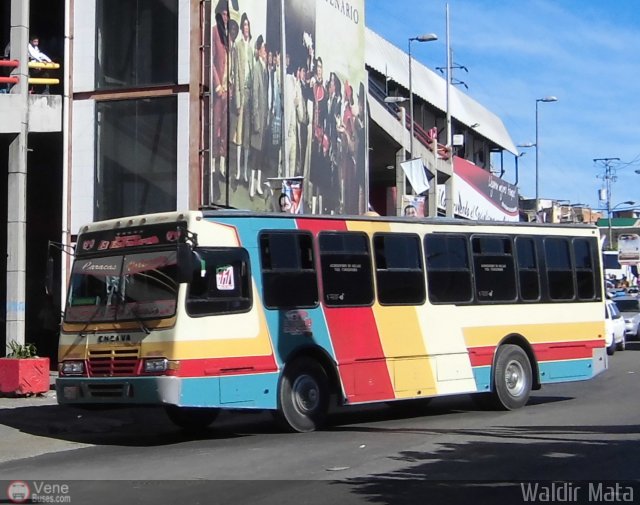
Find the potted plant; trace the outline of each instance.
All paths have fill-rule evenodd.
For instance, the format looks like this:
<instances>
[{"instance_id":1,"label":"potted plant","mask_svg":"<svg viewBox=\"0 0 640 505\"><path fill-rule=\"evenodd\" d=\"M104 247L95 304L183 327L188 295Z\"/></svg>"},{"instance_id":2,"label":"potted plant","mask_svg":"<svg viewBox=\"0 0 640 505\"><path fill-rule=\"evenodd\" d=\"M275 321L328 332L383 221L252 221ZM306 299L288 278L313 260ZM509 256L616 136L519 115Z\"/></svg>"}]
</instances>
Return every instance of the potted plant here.
<instances>
[{"instance_id":1,"label":"potted plant","mask_svg":"<svg viewBox=\"0 0 640 505\"><path fill-rule=\"evenodd\" d=\"M0 393L6 394L25 395L43 393L49 390L49 358L37 356L36 347L32 343L22 344L12 340L7 346L9 352L5 358L0 358Z\"/></svg>"}]
</instances>

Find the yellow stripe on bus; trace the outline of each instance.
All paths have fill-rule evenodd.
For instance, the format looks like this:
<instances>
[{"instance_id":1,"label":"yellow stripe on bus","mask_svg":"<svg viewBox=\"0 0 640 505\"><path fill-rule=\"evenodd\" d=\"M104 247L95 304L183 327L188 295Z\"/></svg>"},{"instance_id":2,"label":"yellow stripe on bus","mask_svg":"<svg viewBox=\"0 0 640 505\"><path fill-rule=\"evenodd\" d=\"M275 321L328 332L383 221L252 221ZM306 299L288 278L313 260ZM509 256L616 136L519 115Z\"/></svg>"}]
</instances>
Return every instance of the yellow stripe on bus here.
<instances>
[{"instance_id":1,"label":"yellow stripe on bus","mask_svg":"<svg viewBox=\"0 0 640 505\"><path fill-rule=\"evenodd\" d=\"M477 327L468 327L463 329L465 340L468 347L495 346L504 336L515 334L521 335L531 343L541 343L557 341L568 342L590 340L595 340L599 338L604 338L604 321L593 321L591 322L556 323L539 324L500 325Z\"/></svg>"}]
</instances>

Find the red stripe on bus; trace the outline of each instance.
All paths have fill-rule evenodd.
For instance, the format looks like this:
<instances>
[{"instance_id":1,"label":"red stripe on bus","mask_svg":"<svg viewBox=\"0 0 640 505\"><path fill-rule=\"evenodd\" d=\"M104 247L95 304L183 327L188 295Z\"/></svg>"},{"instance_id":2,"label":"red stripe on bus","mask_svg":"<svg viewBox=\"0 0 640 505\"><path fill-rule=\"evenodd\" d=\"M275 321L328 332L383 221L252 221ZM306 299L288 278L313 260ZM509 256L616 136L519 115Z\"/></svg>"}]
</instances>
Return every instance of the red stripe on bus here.
<instances>
[{"instance_id":1,"label":"red stripe on bus","mask_svg":"<svg viewBox=\"0 0 640 505\"><path fill-rule=\"evenodd\" d=\"M276 372L278 369L273 355L267 356L245 356L221 358L194 359L180 360L179 368L170 374L181 377L196 377L249 374L259 373Z\"/></svg>"},{"instance_id":2,"label":"red stripe on bus","mask_svg":"<svg viewBox=\"0 0 640 505\"><path fill-rule=\"evenodd\" d=\"M590 340L584 341L561 342L538 344L532 344L532 348L538 362L551 361L558 361L572 359L583 359L592 358L594 348L602 348L606 345L603 340ZM469 354L471 366L475 367L480 366L488 366L492 365L495 350L495 346L485 346L479 347L469 348Z\"/></svg>"},{"instance_id":3,"label":"red stripe on bus","mask_svg":"<svg viewBox=\"0 0 640 505\"><path fill-rule=\"evenodd\" d=\"M341 378L347 399L351 402L359 402L391 399L395 397L392 384L374 315L371 307L358 307L330 308L322 305ZM316 239L319 231L349 231L345 221L331 220L319 220L297 219L298 228L311 231ZM316 249L317 265L319 270L319 251ZM323 294L322 280L320 278L320 289Z\"/></svg>"}]
</instances>

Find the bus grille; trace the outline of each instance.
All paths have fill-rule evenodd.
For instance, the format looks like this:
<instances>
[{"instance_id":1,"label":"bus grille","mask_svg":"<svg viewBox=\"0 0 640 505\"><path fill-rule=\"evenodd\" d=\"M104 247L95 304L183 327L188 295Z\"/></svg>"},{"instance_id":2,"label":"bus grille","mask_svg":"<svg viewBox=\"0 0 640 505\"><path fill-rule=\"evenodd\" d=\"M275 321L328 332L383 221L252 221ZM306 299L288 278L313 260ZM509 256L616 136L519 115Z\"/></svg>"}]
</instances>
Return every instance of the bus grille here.
<instances>
[{"instance_id":1,"label":"bus grille","mask_svg":"<svg viewBox=\"0 0 640 505\"><path fill-rule=\"evenodd\" d=\"M89 376L94 377L103 377L128 376L135 375L138 363L139 351L135 349L128 348L122 349L91 350L89 352L88 368Z\"/></svg>"}]
</instances>

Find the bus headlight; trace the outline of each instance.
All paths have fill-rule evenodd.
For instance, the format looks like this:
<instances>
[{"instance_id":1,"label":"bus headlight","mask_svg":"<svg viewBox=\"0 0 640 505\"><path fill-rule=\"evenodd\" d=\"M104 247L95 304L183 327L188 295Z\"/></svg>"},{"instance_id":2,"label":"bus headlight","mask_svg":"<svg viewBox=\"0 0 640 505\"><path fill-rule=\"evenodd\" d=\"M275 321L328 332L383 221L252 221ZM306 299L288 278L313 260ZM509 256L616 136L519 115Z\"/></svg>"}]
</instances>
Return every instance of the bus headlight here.
<instances>
[{"instance_id":1,"label":"bus headlight","mask_svg":"<svg viewBox=\"0 0 640 505\"><path fill-rule=\"evenodd\" d=\"M85 370L84 369L84 361L65 361L61 364L60 371L63 375L83 375Z\"/></svg>"},{"instance_id":2,"label":"bus headlight","mask_svg":"<svg viewBox=\"0 0 640 505\"><path fill-rule=\"evenodd\" d=\"M165 372L168 368L168 360L165 358L153 358L144 360L144 373L156 373Z\"/></svg>"}]
</instances>

